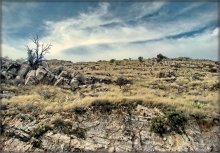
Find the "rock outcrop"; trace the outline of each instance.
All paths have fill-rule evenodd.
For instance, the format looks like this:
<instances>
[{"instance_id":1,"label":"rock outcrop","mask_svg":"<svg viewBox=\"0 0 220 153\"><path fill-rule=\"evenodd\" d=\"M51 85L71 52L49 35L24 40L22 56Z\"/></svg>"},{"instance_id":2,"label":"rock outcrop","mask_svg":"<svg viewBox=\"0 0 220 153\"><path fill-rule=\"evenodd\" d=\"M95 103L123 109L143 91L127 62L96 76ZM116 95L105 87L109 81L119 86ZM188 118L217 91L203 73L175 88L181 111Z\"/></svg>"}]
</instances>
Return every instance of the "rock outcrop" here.
<instances>
[{"instance_id":1,"label":"rock outcrop","mask_svg":"<svg viewBox=\"0 0 220 153\"><path fill-rule=\"evenodd\" d=\"M27 115L23 115L21 121L15 118L13 122L3 122L3 135L4 139L3 146L3 151L43 151L62 152L66 151L70 152L77 151L98 151L119 152L142 151L146 152L159 151L187 151L185 152L194 151L201 152L218 151L218 141L220 137L219 130L219 126L213 126L208 132L201 128L195 120L190 120L186 126L184 134L173 133L165 134L161 137L161 136L152 132L150 128L151 119L159 115L163 114L158 108L149 108L138 104L134 109L129 109L125 107L121 107L120 109L112 109L107 111L101 107L92 107L83 112L77 111L71 115L67 112L51 115L44 115L35 119ZM47 119L58 117L60 119L49 123Z\"/></svg>"},{"instance_id":2,"label":"rock outcrop","mask_svg":"<svg viewBox=\"0 0 220 153\"><path fill-rule=\"evenodd\" d=\"M51 71L47 68L43 66L41 66L36 70L32 70L29 65L25 62L21 63L22 62L17 62L3 58L1 58L1 69L0 73L1 79L1 83L5 83L8 84L8 83L16 85L35 85L40 83L41 84L50 85L61 86L67 86L73 90L75 90L81 85L89 85L97 83L99 83L110 84L114 82L109 78L98 78L94 76L88 76L86 77L81 74L77 72L73 73L63 70L63 68L58 68L58 70Z\"/></svg>"}]
</instances>

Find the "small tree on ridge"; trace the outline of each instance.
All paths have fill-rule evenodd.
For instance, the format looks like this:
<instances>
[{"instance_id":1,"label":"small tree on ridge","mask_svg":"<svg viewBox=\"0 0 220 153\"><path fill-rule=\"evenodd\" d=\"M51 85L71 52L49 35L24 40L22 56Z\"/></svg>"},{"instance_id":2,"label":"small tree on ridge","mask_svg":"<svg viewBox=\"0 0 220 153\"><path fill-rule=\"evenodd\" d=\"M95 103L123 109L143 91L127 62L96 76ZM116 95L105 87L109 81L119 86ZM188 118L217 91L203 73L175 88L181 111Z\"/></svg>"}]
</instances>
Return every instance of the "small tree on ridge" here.
<instances>
[{"instance_id":1,"label":"small tree on ridge","mask_svg":"<svg viewBox=\"0 0 220 153\"><path fill-rule=\"evenodd\" d=\"M45 55L45 54L49 53L49 49L50 50L52 45L50 44L46 44L46 45L42 43L41 45L39 42L39 38L37 34L36 37L33 38L32 41L34 43L35 47L32 49L31 50L29 46L27 46L27 53L28 55L27 60L32 69L36 70L41 64L42 66L43 61L45 61L44 57Z\"/></svg>"}]
</instances>

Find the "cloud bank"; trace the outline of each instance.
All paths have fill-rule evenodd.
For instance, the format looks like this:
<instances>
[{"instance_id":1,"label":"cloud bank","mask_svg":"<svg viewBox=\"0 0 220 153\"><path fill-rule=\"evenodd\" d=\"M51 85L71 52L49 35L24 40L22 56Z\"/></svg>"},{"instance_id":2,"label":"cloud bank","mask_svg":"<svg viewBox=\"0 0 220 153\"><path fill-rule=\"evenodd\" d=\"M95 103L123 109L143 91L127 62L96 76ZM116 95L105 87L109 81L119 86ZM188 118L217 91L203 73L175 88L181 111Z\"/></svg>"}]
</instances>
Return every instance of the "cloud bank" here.
<instances>
[{"instance_id":1,"label":"cloud bank","mask_svg":"<svg viewBox=\"0 0 220 153\"><path fill-rule=\"evenodd\" d=\"M156 2L130 3L123 9L124 4L116 3L110 3L102 2L92 7L83 5L83 11L79 6L77 13L71 16L65 16L65 6L62 13L64 17L60 19L42 17L41 24L38 26L43 32L41 41L46 43L50 41L53 45L51 52L46 57L50 59L55 58L76 61L91 61L115 59L136 58L143 55L146 58L155 57L159 52L169 57L173 57L186 56L194 58L203 58L217 60L218 54L218 38L219 32L217 3L211 2L182 3L166 2ZM17 36L13 35L13 30L17 30L15 26L7 27L5 24L11 23L12 18L6 19L3 14L3 55L15 58L25 57L25 51L24 44L31 43L27 36ZM27 10L20 14L22 20L16 24L21 32L27 23L32 23L31 17L37 13L29 14ZM3 5L3 13L5 13L5 17L10 16L9 10L18 5L10 6ZM31 9L37 9L38 6L31 4ZM27 16L30 18L25 18Z\"/></svg>"}]
</instances>

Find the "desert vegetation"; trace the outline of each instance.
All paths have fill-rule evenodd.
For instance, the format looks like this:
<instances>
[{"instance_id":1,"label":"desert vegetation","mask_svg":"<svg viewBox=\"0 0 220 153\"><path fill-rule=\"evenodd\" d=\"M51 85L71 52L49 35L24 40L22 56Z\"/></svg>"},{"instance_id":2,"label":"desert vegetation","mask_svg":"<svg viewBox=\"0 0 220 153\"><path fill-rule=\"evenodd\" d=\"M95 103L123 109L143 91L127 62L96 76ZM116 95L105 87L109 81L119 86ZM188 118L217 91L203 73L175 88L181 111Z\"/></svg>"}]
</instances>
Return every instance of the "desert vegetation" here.
<instances>
[{"instance_id":1,"label":"desert vegetation","mask_svg":"<svg viewBox=\"0 0 220 153\"><path fill-rule=\"evenodd\" d=\"M42 45L39 41L39 38L37 34L36 37L33 38L32 41L34 43L35 47L31 49L28 45L27 48L27 56L28 54L27 59L28 63L32 69L36 70L40 65L43 65L43 63L46 59L44 58L45 54L49 53L49 49L50 50L52 45L50 44L46 44L46 45L42 43Z\"/></svg>"},{"instance_id":2,"label":"desert vegetation","mask_svg":"<svg viewBox=\"0 0 220 153\"><path fill-rule=\"evenodd\" d=\"M36 148L47 148L43 142L45 137L52 131L56 133L62 133L66 135L72 135L76 140L87 141L89 131L88 124L84 127L81 123L91 117L95 114L98 116L108 116L114 118L113 115L124 116L126 113L129 119L121 118L125 128L123 132L125 135L131 137L133 144L135 140L134 133L130 131L130 126L134 126L138 121L132 122L132 117L135 113L144 116L149 115L149 111L154 114L150 117L150 121L145 121L147 127L161 139L172 133L183 134L187 133L186 128L193 120L200 125L205 120L211 120L212 125L218 124L218 119L219 115L218 108L219 78L218 71L220 63L209 60L196 60L188 58L169 58L159 53L156 58L146 59L140 56L137 60L128 59L92 62L84 62L74 63L70 61L52 60L45 60L44 56L51 46L47 44L40 52L38 38L33 40L36 45L36 49L28 49L28 56L27 61L14 61L5 58L1 58L1 110L3 118L2 130L8 138L15 137L15 133L7 129L13 120L25 122L30 122L37 121L28 136L24 138L19 135L17 138L25 142L31 142L32 146ZM47 62L46 67L42 62ZM101 118L96 117L98 121ZM204 124L209 124L209 121ZM134 148L129 149L134 151ZM143 114L140 113L145 110Z\"/></svg>"},{"instance_id":3,"label":"desert vegetation","mask_svg":"<svg viewBox=\"0 0 220 153\"><path fill-rule=\"evenodd\" d=\"M2 97L2 103L10 105L14 103L18 104L27 103L32 104L37 103L47 105L50 107L55 104L59 104L58 106L66 107L71 105L74 107L77 105L86 107L95 100L107 100L114 104L124 101L140 100L147 105L174 107L178 110L183 111L188 115L215 116L217 113L218 107L217 107L219 84L218 77L218 73L210 72L210 67L218 69L218 65L214 61L201 60L169 59L166 58L162 55L158 55L158 58L146 60L143 62L139 62L135 60L119 60L117 65L112 65L111 59L110 62L106 61L85 63L74 63L66 61L51 60L47 61L49 66L47 69L53 74L61 75L66 80L55 86L51 83L45 83L46 74L42 74L44 78L40 81L32 80L25 85L19 82L19 87L9 83L2 82L2 92L9 94L5 94L6 98ZM74 89L69 83L68 78L73 78L72 83L75 79ZM15 68L8 67L8 75L11 75L13 69L16 72ZM3 74L7 72L3 71L2 78L6 78ZM158 63L158 59L161 60L162 57L163 61ZM10 76L9 79L4 80L10 82ZM60 63L62 63L62 68L60 67ZM32 85L38 85L33 87ZM12 97L9 99L6 97ZM42 107L45 109L48 107Z\"/></svg>"}]
</instances>

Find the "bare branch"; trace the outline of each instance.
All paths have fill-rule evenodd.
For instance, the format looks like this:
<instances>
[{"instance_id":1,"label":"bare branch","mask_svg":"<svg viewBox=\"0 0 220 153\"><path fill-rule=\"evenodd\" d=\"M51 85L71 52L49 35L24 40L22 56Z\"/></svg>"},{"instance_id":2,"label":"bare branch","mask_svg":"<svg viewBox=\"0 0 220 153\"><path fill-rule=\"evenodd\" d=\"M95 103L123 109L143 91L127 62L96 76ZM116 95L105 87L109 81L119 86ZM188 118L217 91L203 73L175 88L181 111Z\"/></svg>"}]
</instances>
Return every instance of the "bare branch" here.
<instances>
[{"instance_id":1,"label":"bare branch","mask_svg":"<svg viewBox=\"0 0 220 153\"><path fill-rule=\"evenodd\" d=\"M27 47L28 55L28 60L33 69L37 69L37 67L41 64L43 63L41 62L45 60L43 59L45 54L49 53L49 49L50 50L52 45L50 44L46 44L48 45L40 44L39 42L39 38L37 34L36 37L33 38L32 41L35 45L35 48L34 49L30 49L29 46L25 46Z\"/></svg>"}]
</instances>

